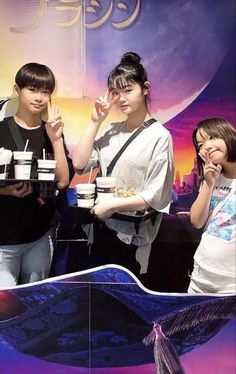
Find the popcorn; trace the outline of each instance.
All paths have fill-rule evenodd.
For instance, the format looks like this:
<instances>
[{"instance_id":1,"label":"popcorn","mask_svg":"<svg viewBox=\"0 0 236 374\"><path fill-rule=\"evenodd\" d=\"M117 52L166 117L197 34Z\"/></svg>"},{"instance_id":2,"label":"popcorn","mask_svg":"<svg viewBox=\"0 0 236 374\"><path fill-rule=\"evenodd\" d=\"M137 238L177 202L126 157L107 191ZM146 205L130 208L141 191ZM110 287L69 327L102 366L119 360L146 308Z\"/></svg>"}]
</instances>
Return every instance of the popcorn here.
<instances>
[{"instance_id":1,"label":"popcorn","mask_svg":"<svg viewBox=\"0 0 236 374\"><path fill-rule=\"evenodd\" d=\"M129 197L133 196L137 194L136 189L133 187L118 187L116 193L117 196L120 197Z\"/></svg>"}]
</instances>

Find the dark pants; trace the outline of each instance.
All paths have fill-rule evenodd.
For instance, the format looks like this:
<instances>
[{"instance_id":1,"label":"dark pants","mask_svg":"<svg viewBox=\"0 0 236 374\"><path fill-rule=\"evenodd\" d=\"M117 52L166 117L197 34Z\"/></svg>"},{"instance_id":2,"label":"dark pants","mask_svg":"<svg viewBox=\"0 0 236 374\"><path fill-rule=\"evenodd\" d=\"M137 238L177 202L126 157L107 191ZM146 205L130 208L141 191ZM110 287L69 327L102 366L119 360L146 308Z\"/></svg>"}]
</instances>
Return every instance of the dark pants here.
<instances>
[{"instance_id":1,"label":"dark pants","mask_svg":"<svg viewBox=\"0 0 236 374\"><path fill-rule=\"evenodd\" d=\"M58 239L71 239L70 241L58 242L55 250L50 276L54 276L84 270L102 265L111 264L117 264L129 269L132 272L138 277L140 269L140 265L136 260L136 254L137 246L132 244L128 245L119 240L115 231L111 230L101 221L95 219L94 226L94 236L93 245L91 246L87 243L85 234L80 223L72 231L68 229L66 232L59 232ZM78 239L85 239L85 241L73 241L73 238Z\"/></svg>"},{"instance_id":2,"label":"dark pants","mask_svg":"<svg viewBox=\"0 0 236 374\"><path fill-rule=\"evenodd\" d=\"M93 244L91 248L91 261L94 266L109 264L117 264L122 266L128 269L132 272L138 277L140 269L140 264L136 260L136 251L138 247L133 244L126 244L119 239L116 232L110 229L101 221L97 220L94 224L94 240Z\"/></svg>"}]
</instances>

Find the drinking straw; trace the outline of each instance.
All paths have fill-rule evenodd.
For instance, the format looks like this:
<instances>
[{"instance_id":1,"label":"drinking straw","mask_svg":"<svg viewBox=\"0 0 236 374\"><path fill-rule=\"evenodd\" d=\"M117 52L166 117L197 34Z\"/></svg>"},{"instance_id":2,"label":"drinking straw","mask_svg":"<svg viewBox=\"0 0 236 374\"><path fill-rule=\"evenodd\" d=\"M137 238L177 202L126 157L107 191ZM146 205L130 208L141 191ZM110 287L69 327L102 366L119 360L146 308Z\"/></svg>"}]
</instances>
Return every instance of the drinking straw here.
<instances>
[{"instance_id":1,"label":"drinking straw","mask_svg":"<svg viewBox=\"0 0 236 374\"><path fill-rule=\"evenodd\" d=\"M91 167L89 175L88 183L92 182L91 181L92 174L93 168L94 167Z\"/></svg>"},{"instance_id":2,"label":"drinking straw","mask_svg":"<svg viewBox=\"0 0 236 374\"><path fill-rule=\"evenodd\" d=\"M45 153L45 149L43 147L43 160L47 159L46 158Z\"/></svg>"},{"instance_id":3,"label":"drinking straw","mask_svg":"<svg viewBox=\"0 0 236 374\"><path fill-rule=\"evenodd\" d=\"M24 153L26 150L28 145L29 139L27 139L24 149Z\"/></svg>"}]
</instances>

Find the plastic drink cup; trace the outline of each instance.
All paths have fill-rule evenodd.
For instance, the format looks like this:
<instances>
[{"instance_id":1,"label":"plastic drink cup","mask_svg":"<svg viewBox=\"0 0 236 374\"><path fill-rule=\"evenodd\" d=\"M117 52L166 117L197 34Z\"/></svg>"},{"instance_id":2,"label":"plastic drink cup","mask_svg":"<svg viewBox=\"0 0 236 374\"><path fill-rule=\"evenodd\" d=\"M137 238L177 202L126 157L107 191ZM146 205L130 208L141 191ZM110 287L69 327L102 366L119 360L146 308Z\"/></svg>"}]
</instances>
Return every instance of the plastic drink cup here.
<instances>
[{"instance_id":1,"label":"plastic drink cup","mask_svg":"<svg viewBox=\"0 0 236 374\"><path fill-rule=\"evenodd\" d=\"M116 178L112 177L98 177L96 178L97 192L97 202L99 203L110 199L114 197L115 196L116 182Z\"/></svg>"},{"instance_id":2,"label":"plastic drink cup","mask_svg":"<svg viewBox=\"0 0 236 374\"><path fill-rule=\"evenodd\" d=\"M11 160L12 156L12 152L9 150L5 150L7 149L0 148L0 180L8 178L8 174L9 174Z\"/></svg>"},{"instance_id":3,"label":"plastic drink cup","mask_svg":"<svg viewBox=\"0 0 236 374\"><path fill-rule=\"evenodd\" d=\"M30 179L31 172L32 160L33 152L27 151L15 151L13 152L14 162L14 167L15 179L24 180Z\"/></svg>"},{"instance_id":4,"label":"plastic drink cup","mask_svg":"<svg viewBox=\"0 0 236 374\"><path fill-rule=\"evenodd\" d=\"M77 205L78 207L91 208L94 206L95 192L95 184L91 183L85 184L87 183L76 184L75 186L77 197Z\"/></svg>"},{"instance_id":5,"label":"plastic drink cup","mask_svg":"<svg viewBox=\"0 0 236 374\"><path fill-rule=\"evenodd\" d=\"M43 159L38 159L38 170L37 168L38 174L38 178L39 180L43 180L54 181L55 179L55 173L57 162L57 160Z\"/></svg>"}]
</instances>

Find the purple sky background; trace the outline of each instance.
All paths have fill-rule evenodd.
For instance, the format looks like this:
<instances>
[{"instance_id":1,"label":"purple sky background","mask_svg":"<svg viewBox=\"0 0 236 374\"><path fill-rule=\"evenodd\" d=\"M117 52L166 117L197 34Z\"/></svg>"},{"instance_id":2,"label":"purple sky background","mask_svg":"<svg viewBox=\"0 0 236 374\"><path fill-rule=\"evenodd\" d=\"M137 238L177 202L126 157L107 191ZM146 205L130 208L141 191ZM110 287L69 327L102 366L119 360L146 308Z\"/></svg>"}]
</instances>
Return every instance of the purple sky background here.
<instances>
[{"instance_id":1,"label":"purple sky background","mask_svg":"<svg viewBox=\"0 0 236 374\"><path fill-rule=\"evenodd\" d=\"M122 31L116 30L109 24L105 27L87 32L87 53L88 71L92 71L97 80L103 84L102 80L119 61L122 54L127 51L132 50L139 53L148 72L153 88L153 98L158 98L158 105L162 108L174 103L180 103L187 97L191 96L209 82L221 64L233 39L233 1L227 0L222 7L222 2L210 0L188 1L165 1L143 1L140 15L134 26L125 30L125 38ZM100 39L105 42L97 49ZM112 50L112 59L108 52ZM142 39L146 43L139 43ZM224 27L218 26L224 23ZM214 12L211 11L214 5ZM115 18L115 11L113 17Z\"/></svg>"}]
</instances>

